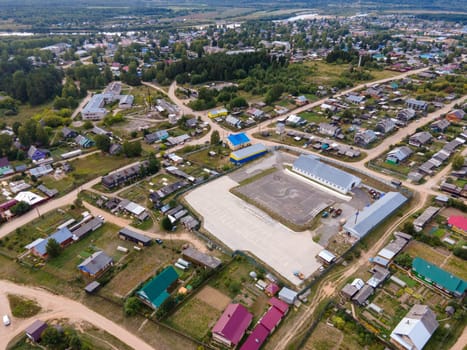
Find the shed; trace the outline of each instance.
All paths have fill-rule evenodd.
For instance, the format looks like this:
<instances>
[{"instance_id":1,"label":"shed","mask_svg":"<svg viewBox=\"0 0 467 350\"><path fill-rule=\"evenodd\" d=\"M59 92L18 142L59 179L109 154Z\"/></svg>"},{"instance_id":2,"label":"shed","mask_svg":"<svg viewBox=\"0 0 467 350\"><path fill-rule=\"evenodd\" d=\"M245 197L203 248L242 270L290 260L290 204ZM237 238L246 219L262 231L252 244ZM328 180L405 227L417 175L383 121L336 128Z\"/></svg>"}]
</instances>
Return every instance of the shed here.
<instances>
[{"instance_id":1,"label":"shed","mask_svg":"<svg viewBox=\"0 0 467 350\"><path fill-rule=\"evenodd\" d=\"M286 287L283 287L279 293L278 298L289 304L294 304L295 301L297 297L298 293Z\"/></svg>"},{"instance_id":2,"label":"shed","mask_svg":"<svg viewBox=\"0 0 467 350\"><path fill-rule=\"evenodd\" d=\"M336 256L329 251L327 250L322 250L318 255L319 258L325 262L325 263L330 264L336 259Z\"/></svg>"},{"instance_id":3,"label":"shed","mask_svg":"<svg viewBox=\"0 0 467 350\"><path fill-rule=\"evenodd\" d=\"M38 342L41 338L42 333L48 328L48 326L46 322L39 320L35 320L31 325L26 328L25 333L28 338L32 341L34 342Z\"/></svg>"},{"instance_id":4,"label":"shed","mask_svg":"<svg viewBox=\"0 0 467 350\"><path fill-rule=\"evenodd\" d=\"M182 254L182 255L185 259L194 263L211 269L215 269L219 267L221 265L222 261L216 257L203 253L194 248L190 247L183 249Z\"/></svg>"},{"instance_id":5,"label":"shed","mask_svg":"<svg viewBox=\"0 0 467 350\"><path fill-rule=\"evenodd\" d=\"M130 241L136 243L140 245L147 246L151 244L152 240L148 237L144 235L137 233L127 228L124 228L119 231L119 237L122 239Z\"/></svg>"},{"instance_id":6,"label":"shed","mask_svg":"<svg viewBox=\"0 0 467 350\"><path fill-rule=\"evenodd\" d=\"M87 285L86 286L84 289L86 293L91 294L95 292L99 289L101 285L100 283L96 281L93 281Z\"/></svg>"},{"instance_id":7,"label":"shed","mask_svg":"<svg viewBox=\"0 0 467 350\"><path fill-rule=\"evenodd\" d=\"M364 305L367 300L374 292L374 288L369 285L366 284L365 286L356 293L352 299L354 302L360 305Z\"/></svg>"}]
</instances>

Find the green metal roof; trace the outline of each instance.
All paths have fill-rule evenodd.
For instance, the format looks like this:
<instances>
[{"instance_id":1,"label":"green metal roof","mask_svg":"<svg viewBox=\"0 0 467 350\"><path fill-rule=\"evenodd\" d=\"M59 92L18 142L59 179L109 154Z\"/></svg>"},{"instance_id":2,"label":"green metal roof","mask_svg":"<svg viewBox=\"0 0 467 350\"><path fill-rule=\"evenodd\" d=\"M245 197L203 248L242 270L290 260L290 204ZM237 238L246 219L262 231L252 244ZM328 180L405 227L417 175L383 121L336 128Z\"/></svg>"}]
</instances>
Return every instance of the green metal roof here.
<instances>
[{"instance_id":1,"label":"green metal roof","mask_svg":"<svg viewBox=\"0 0 467 350\"><path fill-rule=\"evenodd\" d=\"M412 266L412 270L425 277L429 279L440 286L453 293L462 295L467 288L467 282L457 277L433 264L430 263L421 258L417 257L413 259Z\"/></svg>"},{"instance_id":2,"label":"green metal roof","mask_svg":"<svg viewBox=\"0 0 467 350\"><path fill-rule=\"evenodd\" d=\"M158 308L169 296L169 294L166 289L178 279L178 275L176 271L173 266L169 266L160 273L160 274L156 276L145 285L142 289L137 292L137 295L141 297L151 303L154 307Z\"/></svg>"}]
</instances>

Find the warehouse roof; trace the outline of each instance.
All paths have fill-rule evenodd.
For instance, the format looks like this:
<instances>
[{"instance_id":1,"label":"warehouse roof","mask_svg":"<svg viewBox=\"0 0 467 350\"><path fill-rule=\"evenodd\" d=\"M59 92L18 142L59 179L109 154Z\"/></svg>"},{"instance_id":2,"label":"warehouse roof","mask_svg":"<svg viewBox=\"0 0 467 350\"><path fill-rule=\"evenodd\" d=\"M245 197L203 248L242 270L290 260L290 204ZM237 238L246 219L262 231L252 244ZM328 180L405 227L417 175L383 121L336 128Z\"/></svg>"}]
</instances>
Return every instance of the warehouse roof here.
<instances>
[{"instance_id":1,"label":"warehouse roof","mask_svg":"<svg viewBox=\"0 0 467 350\"><path fill-rule=\"evenodd\" d=\"M266 152L267 150L266 146L260 143L259 143L244 148L237 151L231 153L230 157L236 160L240 160L251 156L259 153Z\"/></svg>"},{"instance_id":2,"label":"warehouse roof","mask_svg":"<svg viewBox=\"0 0 467 350\"><path fill-rule=\"evenodd\" d=\"M430 263L421 258L415 257L412 263L412 270L423 276L429 278L432 282L453 293L462 295L467 288L467 282L455 276L433 264Z\"/></svg>"},{"instance_id":3,"label":"warehouse roof","mask_svg":"<svg viewBox=\"0 0 467 350\"><path fill-rule=\"evenodd\" d=\"M349 218L344 226L344 229L360 239L367 234L387 217L408 200L408 199L398 192L389 192L369 206L364 208L361 212L358 211Z\"/></svg>"},{"instance_id":4,"label":"warehouse roof","mask_svg":"<svg viewBox=\"0 0 467 350\"><path fill-rule=\"evenodd\" d=\"M355 182L360 183L361 179L351 174L339 169L322 162L317 158L311 155L302 155L297 159L296 159L293 165L294 169L300 170L304 172L313 174L318 177L326 180L340 187L345 188L351 187Z\"/></svg>"}]
</instances>

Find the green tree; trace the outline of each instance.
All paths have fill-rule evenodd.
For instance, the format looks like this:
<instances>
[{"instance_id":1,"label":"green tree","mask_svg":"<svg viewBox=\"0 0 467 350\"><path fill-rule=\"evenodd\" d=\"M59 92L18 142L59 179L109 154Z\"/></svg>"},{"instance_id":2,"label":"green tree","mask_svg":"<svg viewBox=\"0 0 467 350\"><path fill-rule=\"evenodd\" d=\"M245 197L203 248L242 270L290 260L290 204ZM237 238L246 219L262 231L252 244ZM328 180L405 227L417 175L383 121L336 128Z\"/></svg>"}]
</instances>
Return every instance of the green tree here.
<instances>
[{"instance_id":1,"label":"green tree","mask_svg":"<svg viewBox=\"0 0 467 350\"><path fill-rule=\"evenodd\" d=\"M50 258L54 258L60 255L62 248L58 242L54 239L52 238L50 239L49 239L47 243L46 250L47 253Z\"/></svg>"},{"instance_id":2,"label":"green tree","mask_svg":"<svg viewBox=\"0 0 467 350\"><path fill-rule=\"evenodd\" d=\"M155 156L155 154L151 152L148 157L147 172L150 174L154 174L158 172L160 168L160 166L159 162Z\"/></svg>"},{"instance_id":3,"label":"green tree","mask_svg":"<svg viewBox=\"0 0 467 350\"><path fill-rule=\"evenodd\" d=\"M88 120L84 122L83 127L85 130L89 130L93 128L94 126L92 122Z\"/></svg>"},{"instance_id":4,"label":"green tree","mask_svg":"<svg viewBox=\"0 0 467 350\"><path fill-rule=\"evenodd\" d=\"M396 264L406 268L410 268L412 265L413 258L407 253L403 252L405 253L400 253L395 259Z\"/></svg>"},{"instance_id":5,"label":"green tree","mask_svg":"<svg viewBox=\"0 0 467 350\"><path fill-rule=\"evenodd\" d=\"M125 141L122 146L122 150L124 154L128 157L136 157L140 156L142 152L142 148L141 143L140 141L136 141L132 142Z\"/></svg>"},{"instance_id":6,"label":"green tree","mask_svg":"<svg viewBox=\"0 0 467 350\"><path fill-rule=\"evenodd\" d=\"M55 327L49 327L42 333L41 338L42 344L46 346L48 350L49 349L54 350L58 350L65 349L67 344L66 343L66 338L63 332Z\"/></svg>"},{"instance_id":7,"label":"green tree","mask_svg":"<svg viewBox=\"0 0 467 350\"><path fill-rule=\"evenodd\" d=\"M127 298L124 304L124 311L125 315L129 316L133 316L137 314L140 310L141 308L141 304L137 297L131 297Z\"/></svg>"},{"instance_id":8,"label":"green tree","mask_svg":"<svg viewBox=\"0 0 467 350\"><path fill-rule=\"evenodd\" d=\"M161 228L166 231L171 231L173 227L173 225L169 218L166 215L161 221Z\"/></svg>"},{"instance_id":9,"label":"green tree","mask_svg":"<svg viewBox=\"0 0 467 350\"><path fill-rule=\"evenodd\" d=\"M96 135L94 139L95 143L96 143L96 147L102 151L107 153L109 150L111 145L111 141L109 137L106 135Z\"/></svg>"},{"instance_id":10,"label":"green tree","mask_svg":"<svg viewBox=\"0 0 467 350\"><path fill-rule=\"evenodd\" d=\"M215 130L211 133L210 140L211 145L218 145L220 142L220 135L218 130Z\"/></svg>"},{"instance_id":11,"label":"green tree","mask_svg":"<svg viewBox=\"0 0 467 350\"><path fill-rule=\"evenodd\" d=\"M27 202L21 201L20 201L12 207L11 208L10 210L13 215L18 216L19 216L27 212L31 209L31 207Z\"/></svg>"},{"instance_id":12,"label":"green tree","mask_svg":"<svg viewBox=\"0 0 467 350\"><path fill-rule=\"evenodd\" d=\"M459 170L463 167L464 163L464 158L461 154L457 154L453 159L452 164L452 168L455 170Z\"/></svg>"},{"instance_id":13,"label":"green tree","mask_svg":"<svg viewBox=\"0 0 467 350\"><path fill-rule=\"evenodd\" d=\"M239 108L248 107L248 103L244 97L238 96L239 97L235 97L230 103L230 107L233 108Z\"/></svg>"}]
</instances>

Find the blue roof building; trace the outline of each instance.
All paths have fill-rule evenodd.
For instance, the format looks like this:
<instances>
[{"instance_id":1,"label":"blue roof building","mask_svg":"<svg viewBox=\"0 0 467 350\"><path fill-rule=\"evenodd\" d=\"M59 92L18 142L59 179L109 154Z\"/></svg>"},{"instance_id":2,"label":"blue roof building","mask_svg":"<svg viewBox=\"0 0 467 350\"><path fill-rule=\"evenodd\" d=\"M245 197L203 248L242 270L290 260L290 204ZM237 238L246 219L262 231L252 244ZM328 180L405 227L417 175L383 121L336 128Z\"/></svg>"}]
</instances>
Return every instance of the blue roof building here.
<instances>
[{"instance_id":1,"label":"blue roof building","mask_svg":"<svg viewBox=\"0 0 467 350\"><path fill-rule=\"evenodd\" d=\"M32 248L34 254L40 256L44 258L47 256L47 247L48 241L52 239L56 240L58 244L59 244L63 247L70 243L72 240L73 236L69 229L65 227L57 231L45 239L41 241L36 245Z\"/></svg>"},{"instance_id":2,"label":"blue roof building","mask_svg":"<svg viewBox=\"0 0 467 350\"><path fill-rule=\"evenodd\" d=\"M339 169L322 162L314 156L310 155L302 155L297 159L296 159L293 165L293 171L298 173L306 177L327 187L329 187L343 194L347 194L350 190L361 183L361 179L358 177Z\"/></svg>"},{"instance_id":3,"label":"blue roof building","mask_svg":"<svg viewBox=\"0 0 467 350\"><path fill-rule=\"evenodd\" d=\"M364 208L362 211L358 211L348 218L347 222L343 228L353 236L360 239L367 235L371 230L377 226L408 200L408 199L398 192L388 192L369 206Z\"/></svg>"},{"instance_id":4,"label":"blue roof building","mask_svg":"<svg viewBox=\"0 0 467 350\"><path fill-rule=\"evenodd\" d=\"M227 142L230 148L234 151L244 147L248 146L252 143L251 142L248 136L244 133L240 133L236 134L232 134L227 137Z\"/></svg>"},{"instance_id":5,"label":"blue roof building","mask_svg":"<svg viewBox=\"0 0 467 350\"><path fill-rule=\"evenodd\" d=\"M144 302L150 306L155 309L159 308L170 295L168 289L178 281L178 275L176 271L173 266L169 266L166 268L162 272L147 283L136 293L139 298Z\"/></svg>"},{"instance_id":6,"label":"blue roof building","mask_svg":"<svg viewBox=\"0 0 467 350\"><path fill-rule=\"evenodd\" d=\"M262 143L258 143L239 150L235 151L230 154L230 161L237 165L246 163L262 156L267 153L267 149Z\"/></svg>"}]
</instances>

